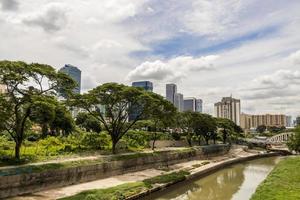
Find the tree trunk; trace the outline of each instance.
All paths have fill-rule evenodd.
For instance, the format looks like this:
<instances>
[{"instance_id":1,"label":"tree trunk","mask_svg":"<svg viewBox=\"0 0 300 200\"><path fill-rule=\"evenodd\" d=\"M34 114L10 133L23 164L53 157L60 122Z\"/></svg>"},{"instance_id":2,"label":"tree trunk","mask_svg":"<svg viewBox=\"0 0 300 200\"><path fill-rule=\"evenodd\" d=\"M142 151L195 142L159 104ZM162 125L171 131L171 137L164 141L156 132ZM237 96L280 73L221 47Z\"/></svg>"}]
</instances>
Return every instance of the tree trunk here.
<instances>
[{"instance_id":1,"label":"tree trunk","mask_svg":"<svg viewBox=\"0 0 300 200\"><path fill-rule=\"evenodd\" d=\"M227 137L227 133L226 130L224 130L223 135L223 144L226 144Z\"/></svg>"},{"instance_id":2,"label":"tree trunk","mask_svg":"<svg viewBox=\"0 0 300 200\"><path fill-rule=\"evenodd\" d=\"M155 131L152 145L152 149L154 152L156 139L157 136L157 132Z\"/></svg>"},{"instance_id":3,"label":"tree trunk","mask_svg":"<svg viewBox=\"0 0 300 200\"><path fill-rule=\"evenodd\" d=\"M42 124L42 136L43 138L47 137L48 133L48 127L46 123L44 124Z\"/></svg>"},{"instance_id":4,"label":"tree trunk","mask_svg":"<svg viewBox=\"0 0 300 200\"><path fill-rule=\"evenodd\" d=\"M206 138L205 137L206 145L209 145L209 140L210 139Z\"/></svg>"},{"instance_id":5,"label":"tree trunk","mask_svg":"<svg viewBox=\"0 0 300 200\"><path fill-rule=\"evenodd\" d=\"M20 156L21 142L16 142L15 147L15 158L16 160L20 160Z\"/></svg>"},{"instance_id":6,"label":"tree trunk","mask_svg":"<svg viewBox=\"0 0 300 200\"><path fill-rule=\"evenodd\" d=\"M113 140L112 141L112 153L115 154L117 153L116 147L117 143L117 141Z\"/></svg>"}]
</instances>

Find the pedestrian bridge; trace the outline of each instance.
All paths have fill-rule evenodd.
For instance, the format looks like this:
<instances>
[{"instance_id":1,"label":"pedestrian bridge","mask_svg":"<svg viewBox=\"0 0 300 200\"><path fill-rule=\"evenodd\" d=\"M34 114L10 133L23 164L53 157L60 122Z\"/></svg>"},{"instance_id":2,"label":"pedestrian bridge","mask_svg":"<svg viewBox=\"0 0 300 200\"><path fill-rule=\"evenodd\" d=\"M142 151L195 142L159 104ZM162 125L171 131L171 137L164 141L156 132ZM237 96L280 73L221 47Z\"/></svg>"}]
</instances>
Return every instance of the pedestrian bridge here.
<instances>
[{"instance_id":1,"label":"pedestrian bridge","mask_svg":"<svg viewBox=\"0 0 300 200\"><path fill-rule=\"evenodd\" d=\"M292 132L285 132L287 133L283 133L279 134L267 139L266 143L273 144L279 144L286 143L289 139L289 138L293 136L295 134Z\"/></svg>"}]
</instances>

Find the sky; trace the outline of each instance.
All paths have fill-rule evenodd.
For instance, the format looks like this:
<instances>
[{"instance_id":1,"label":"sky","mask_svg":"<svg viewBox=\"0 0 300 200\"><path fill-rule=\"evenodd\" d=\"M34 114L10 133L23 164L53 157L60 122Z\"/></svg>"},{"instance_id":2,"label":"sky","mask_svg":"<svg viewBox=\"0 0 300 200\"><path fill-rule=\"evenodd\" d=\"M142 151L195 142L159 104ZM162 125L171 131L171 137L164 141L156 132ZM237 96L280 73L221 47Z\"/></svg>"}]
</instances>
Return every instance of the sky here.
<instances>
[{"instance_id":1,"label":"sky","mask_svg":"<svg viewBox=\"0 0 300 200\"><path fill-rule=\"evenodd\" d=\"M231 96L241 99L242 112L251 114L280 113L295 116L300 114L300 0L294 0L142 0L9 0L0 0L0 60L18 60L48 64L58 69L65 64L73 64L82 70L82 90L86 91L106 82L117 82L130 85L132 81L151 80L154 84L154 91L165 96L165 83L177 83L178 91L186 97L202 98L204 102L204 112L213 113L213 105L224 96Z\"/></svg>"}]
</instances>

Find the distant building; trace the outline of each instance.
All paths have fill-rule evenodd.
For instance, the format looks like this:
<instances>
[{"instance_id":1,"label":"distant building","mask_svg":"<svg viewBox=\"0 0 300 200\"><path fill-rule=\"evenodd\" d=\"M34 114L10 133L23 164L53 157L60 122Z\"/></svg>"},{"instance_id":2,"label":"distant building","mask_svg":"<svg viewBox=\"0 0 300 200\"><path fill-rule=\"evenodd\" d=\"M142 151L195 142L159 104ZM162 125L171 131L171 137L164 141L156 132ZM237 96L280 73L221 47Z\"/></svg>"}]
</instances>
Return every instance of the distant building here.
<instances>
[{"instance_id":1,"label":"distant building","mask_svg":"<svg viewBox=\"0 0 300 200\"><path fill-rule=\"evenodd\" d=\"M0 94L6 93L7 90L5 85L1 84L0 85Z\"/></svg>"},{"instance_id":2,"label":"distant building","mask_svg":"<svg viewBox=\"0 0 300 200\"><path fill-rule=\"evenodd\" d=\"M295 126L299 126L300 124L300 116L298 116L295 121Z\"/></svg>"},{"instance_id":3,"label":"distant building","mask_svg":"<svg viewBox=\"0 0 300 200\"><path fill-rule=\"evenodd\" d=\"M201 99L196 99L196 107L195 111L201 113L203 113L203 100Z\"/></svg>"},{"instance_id":4,"label":"distant building","mask_svg":"<svg viewBox=\"0 0 300 200\"><path fill-rule=\"evenodd\" d=\"M184 110L184 99L183 94L179 93L176 93L175 96L175 106L178 110L179 112L183 112Z\"/></svg>"},{"instance_id":5,"label":"distant building","mask_svg":"<svg viewBox=\"0 0 300 200\"><path fill-rule=\"evenodd\" d=\"M230 97L223 97L221 101L222 102L215 103L214 108L215 117L230 119L238 125L240 125L241 104L240 100Z\"/></svg>"},{"instance_id":6,"label":"distant building","mask_svg":"<svg viewBox=\"0 0 300 200\"><path fill-rule=\"evenodd\" d=\"M293 123L292 116L286 116L286 127L293 127L294 126Z\"/></svg>"},{"instance_id":7,"label":"distant building","mask_svg":"<svg viewBox=\"0 0 300 200\"><path fill-rule=\"evenodd\" d=\"M149 91L153 92L153 83L149 81L140 81L138 82L133 82L132 85L134 87L139 87L143 88L147 91Z\"/></svg>"},{"instance_id":8,"label":"distant building","mask_svg":"<svg viewBox=\"0 0 300 200\"><path fill-rule=\"evenodd\" d=\"M245 130L255 129L259 126L262 125L264 125L268 127L287 127L287 118L285 115L281 114L273 114L255 115L251 115L242 113L241 116L241 127Z\"/></svg>"},{"instance_id":9,"label":"distant building","mask_svg":"<svg viewBox=\"0 0 300 200\"><path fill-rule=\"evenodd\" d=\"M190 97L192 98L188 98L184 99L184 111L187 111L196 112L196 98Z\"/></svg>"},{"instance_id":10,"label":"distant building","mask_svg":"<svg viewBox=\"0 0 300 200\"><path fill-rule=\"evenodd\" d=\"M72 65L68 64L67 64L58 71L68 75L70 77L77 83L77 85L74 89L73 92L76 94L80 94L81 92L81 70L80 70L76 67ZM65 97L65 94L62 94L62 92L60 92L60 96Z\"/></svg>"},{"instance_id":11,"label":"distant building","mask_svg":"<svg viewBox=\"0 0 300 200\"><path fill-rule=\"evenodd\" d=\"M137 87L142 88L146 91L151 92L153 92L153 83L149 81L140 81L138 82L133 82L132 85L133 87ZM128 120L131 121L135 120L136 119L138 115L138 111L141 107L137 105L131 105L131 108L132 112L130 113L129 114Z\"/></svg>"},{"instance_id":12,"label":"distant building","mask_svg":"<svg viewBox=\"0 0 300 200\"><path fill-rule=\"evenodd\" d=\"M177 91L177 87L176 84L166 84L166 99L175 105Z\"/></svg>"}]
</instances>

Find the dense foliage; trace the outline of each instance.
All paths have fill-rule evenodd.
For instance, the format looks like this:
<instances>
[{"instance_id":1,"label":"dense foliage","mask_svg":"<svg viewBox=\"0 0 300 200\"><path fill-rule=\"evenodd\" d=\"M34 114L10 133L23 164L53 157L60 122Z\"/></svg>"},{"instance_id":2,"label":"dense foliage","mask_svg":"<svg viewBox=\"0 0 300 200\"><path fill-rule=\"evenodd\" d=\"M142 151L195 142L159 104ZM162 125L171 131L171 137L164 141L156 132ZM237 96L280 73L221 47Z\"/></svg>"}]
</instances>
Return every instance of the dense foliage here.
<instances>
[{"instance_id":1,"label":"dense foliage","mask_svg":"<svg viewBox=\"0 0 300 200\"><path fill-rule=\"evenodd\" d=\"M0 95L0 109L1 123L0 128L8 132L15 142L15 158L20 160L20 149L24 139L26 130L29 126L28 120L29 120L31 114L35 113L36 117L33 117L36 121L44 126L53 119L53 108L46 99L48 99L55 94L55 91L59 89L66 91L66 93L76 86L72 79L61 73L57 73L53 67L36 63L28 64L23 62L5 61L0 61L0 83L4 84L7 88L6 92ZM37 116L37 112L33 112L35 107L44 111L47 110L50 112L44 113L43 117Z\"/></svg>"},{"instance_id":2,"label":"dense foliage","mask_svg":"<svg viewBox=\"0 0 300 200\"><path fill-rule=\"evenodd\" d=\"M294 136L290 138L290 139L287 144L290 150L296 151L296 152L300 153L300 126L298 126L294 131Z\"/></svg>"},{"instance_id":3,"label":"dense foliage","mask_svg":"<svg viewBox=\"0 0 300 200\"><path fill-rule=\"evenodd\" d=\"M187 112L179 113L174 106L160 95L137 88L115 83L107 83L99 86L82 95L73 95L72 90L76 85L73 79L62 73L58 72L51 66L34 63L30 64L22 62L0 61L0 84L4 84L7 88L7 92L0 94L0 145L1 160L5 160L14 153L14 157L19 161L21 153L27 160L41 160L48 156L57 156L74 152L93 151L104 151L111 150L114 154L118 150L137 150L150 147L148 141L153 141L151 146L154 151L156 140L178 140L185 139L191 147L196 143L200 146L204 141L207 145L222 138L224 143L240 136L241 128L228 119L216 119L209 115L195 112ZM66 101L58 101L56 92L65 93ZM81 111L75 118L71 114L72 110Z\"/></svg>"}]
</instances>

